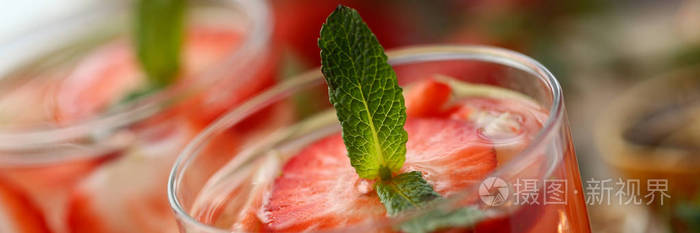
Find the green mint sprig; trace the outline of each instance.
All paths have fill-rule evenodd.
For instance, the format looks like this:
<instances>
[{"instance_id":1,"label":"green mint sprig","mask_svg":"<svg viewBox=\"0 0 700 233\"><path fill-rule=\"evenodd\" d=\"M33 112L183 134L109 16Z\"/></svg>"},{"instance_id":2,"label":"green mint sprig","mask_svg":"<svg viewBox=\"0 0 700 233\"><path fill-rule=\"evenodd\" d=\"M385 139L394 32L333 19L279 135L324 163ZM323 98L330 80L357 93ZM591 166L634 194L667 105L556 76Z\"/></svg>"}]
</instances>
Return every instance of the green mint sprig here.
<instances>
[{"instance_id":1,"label":"green mint sprig","mask_svg":"<svg viewBox=\"0 0 700 233\"><path fill-rule=\"evenodd\" d=\"M184 17L186 5L186 0L137 0L136 7L135 33L134 34L138 57L141 65L148 78L150 86L155 88L164 87L172 83L176 80L179 69L181 49L183 40L184 22Z\"/></svg>"},{"instance_id":2,"label":"green mint sprig","mask_svg":"<svg viewBox=\"0 0 700 233\"><path fill-rule=\"evenodd\" d=\"M323 25L318 43L321 49L322 71L328 84L330 101L337 111L337 115L342 127L343 137L352 165L360 177L368 179L390 178L392 173L399 172L405 160L407 134L403 127L406 120L406 111L401 89L398 84L395 72L389 64L383 48L356 11L347 7L339 6L327 19Z\"/></svg>"},{"instance_id":3,"label":"green mint sprig","mask_svg":"<svg viewBox=\"0 0 700 233\"><path fill-rule=\"evenodd\" d=\"M339 6L327 19L323 25L318 43L321 49L322 71L328 85L330 101L336 110L342 129L343 138L352 165L361 178L380 181L375 183L375 188L381 201L391 216L407 209L419 207L439 196L422 177L420 172L399 173L405 160L407 136L404 126L406 119L406 109L401 88L398 84L397 77L376 37L355 10L344 6Z\"/></svg>"}]
</instances>

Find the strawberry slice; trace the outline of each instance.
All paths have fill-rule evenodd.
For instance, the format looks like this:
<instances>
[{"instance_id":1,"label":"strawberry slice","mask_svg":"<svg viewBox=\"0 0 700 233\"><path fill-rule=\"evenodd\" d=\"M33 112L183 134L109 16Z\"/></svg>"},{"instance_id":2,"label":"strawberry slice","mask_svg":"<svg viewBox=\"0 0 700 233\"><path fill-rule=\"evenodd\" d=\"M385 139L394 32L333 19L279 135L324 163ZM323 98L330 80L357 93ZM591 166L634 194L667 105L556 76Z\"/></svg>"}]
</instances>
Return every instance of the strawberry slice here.
<instances>
[{"instance_id":1,"label":"strawberry slice","mask_svg":"<svg viewBox=\"0 0 700 233\"><path fill-rule=\"evenodd\" d=\"M139 71L138 66L128 44L122 41L118 41L100 48L92 54L86 57L77 67L60 85L56 94L56 105L55 120L60 123L70 122L91 117L98 111L118 101L129 92L145 84L143 73Z\"/></svg>"},{"instance_id":2,"label":"strawberry slice","mask_svg":"<svg viewBox=\"0 0 700 233\"><path fill-rule=\"evenodd\" d=\"M408 121L405 127L409 135L407 146L406 160L401 172L421 171L423 176L433 187L435 191L444 196L449 196L455 192L465 189L482 180L498 164L492 142L479 136L475 127L471 124L443 119L427 119L421 120L417 119L413 121Z\"/></svg>"},{"instance_id":3,"label":"strawberry slice","mask_svg":"<svg viewBox=\"0 0 700 233\"><path fill-rule=\"evenodd\" d=\"M7 233L46 233L50 232L41 213L31 201L24 194L23 196L20 189L1 177L0 178L0 232Z\"/></svg>"},{"instance_id":4,"label":"strawberry slice","mask_svg":"<svg viewBox=\"0 0 700 233\"><path fill-rule=\"evenodd\" d=\"M68 123L86 119L91 117L108 107L120 101L133 91L145 85L146 81L129 44L123 41L116 41L99 49L79 63L76 68L61 84L56 93L55 119L60 123ZM202 77L198 76L221 62L225 62L229 57L240 45L242 37L238 31L211 27L196 27L188 30L183 50L182 82L191 81ZM195 112L203 118L211 119L228 108L274 83L274 74L271 68L276 65L265 60L264 72L257 72L258 78L249 78L245 85L241 85L240 72L230 72L235 77L227 77L223 80L231 79L226 83L217 85L219 90L224 89L228 91L209 91L187 104L187 112ZM197 110L191 110L191 106L207 106ZM225 88L234 85L238 88L233 91Z\"/></svg>"},{"instance_id":5,"label":"strawberry slice","mask_svg":"<svg viewBox=\"0 0 700 233\"><path fill-rule=\"evenodd\" d=\"M404 94L407 115L411 117L419 116L420 117L431 116L439 113L441 109L450 98L452 91L450 86L444 83L436 81L432 79L429 79L418 83L408 89Z\"/></svg>"},{"instance_id":6,"label":"strawberry slice","mask_svg":"<svg viewBox=\"0 0 700 233\"><path fill-rule=\"evenodd\" d=\"M317 141L301 151L284 165L281 176L276 179L269 197L264 205L260 215L262 221L271 232L290 232L322 230L370 222L387 216L385 210L374 191L370 182L360 179L350 164L344 144L339 133ZM490 142L479 137L475 127L467 122L444 119L409 119L405 126L408 136L406 160L402 171L420 171L439 194L448 196L458 190L466 188L477 182L497 166L497 162L493 148Z\"/></svg>"},{"instance_id":7,"label":"strawberry slice","mask_svg":"<svg viewBox=\"0 0 700 233\"><path fill-rule=\"evenodd\" d=\"M286 163L282 170L282 175L275 180L270 196L263 208L262 220L272 231L309 231L327 229L360 223L385 216L385 211L377 196L371 191L371 185L360 179L351 166L341 136L337 134L318 141L306 148Z\"/></svg>"}]
</instances>

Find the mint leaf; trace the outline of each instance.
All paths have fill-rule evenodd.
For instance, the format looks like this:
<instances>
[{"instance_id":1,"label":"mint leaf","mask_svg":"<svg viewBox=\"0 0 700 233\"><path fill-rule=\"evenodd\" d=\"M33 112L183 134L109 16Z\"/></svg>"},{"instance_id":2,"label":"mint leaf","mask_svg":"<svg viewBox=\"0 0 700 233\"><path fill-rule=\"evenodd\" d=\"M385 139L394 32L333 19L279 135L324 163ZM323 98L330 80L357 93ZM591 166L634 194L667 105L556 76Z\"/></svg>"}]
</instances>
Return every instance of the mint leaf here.
<instances>
[{"instance_id":1,"label":"mint leaf","mask_svg":"<svg viewBox=\"0 0 700 233\"><path fill-rule=\"evenodd\" d=\"M406 110L401 88L398 85L396 74L388 63L384 50L357 12L351 8L339 6L327 19L322 28L318 44L321 49L322 71L328 85L330 101L336 110L342 128L343 138L352 165L360 177L367 179L380 179L375 184L376 191L388 214L395 215L410 208L419 208L440 197L423 178L421 173L417 171L394 175L399 172L405 160L407 133L403 128L406 120ZM471 212L457 212L453 214L435 214L428 218L412 220L401 228L409 232L420 232L450 226L450 224L462 224L469 220L476 221Z\"/></svg>"},{"instance_id":2,"label":"mint leaf","mask_svg":"<svg viewBox=\"0 0 700 233\"><path fill-rule=\"evenodd\" d=\"M166 86L175 80L180 64L180 52L183 39L184 23L184 15L186 0L138 0L136 4L135 40L139 60L152 86L161 87Z\"/></svg>"},{"instance_id":3,"label":"mint leaf","mask_svg":"<svg viewBox=\"0 0 700 233\"><path fill-rule=\"evenodd\" d=\"M409 233L428 233L443 229L455 227L471 227L479 221L484 218L483 214L478 208L469 206L471 207L465 207L452 211L448 211L440 209L437 209L402 223L399 227L402 232Z\"/></svg>"},{"instance_id":4,"label":"mint leaf","mask_svg":"<svg viewBox=\"0 0 700 233\"><path fill-rule=\"evenodd\" d=\"M382 46L356 11L344 6L339 6L327 19L322 27L318 44L321 49L322 71L328 84L330 101L335 108L342 127L343 138L352 165L360 177L368 179L377 179L382 171L398 172L404 163L406 149L407 133L403 128L406 119L405 106L401 89L397 82L396 74L388 63Z\"/></svg>"},{"instance_id":5,"label":"mint leaf","mask_svg":"<svg viewBox=\"0 0 700 233\"><path fill-rule=\"evenodd\" d=\"M389 215L395 215L406 209L417 208L422 206L428 202L440 197L426 181L422 177L421 173L417 171L404 173L394 177L387 181L383 181L377 182L375 187L381 202L383 203Z\"/></svg>"}]
</instances>

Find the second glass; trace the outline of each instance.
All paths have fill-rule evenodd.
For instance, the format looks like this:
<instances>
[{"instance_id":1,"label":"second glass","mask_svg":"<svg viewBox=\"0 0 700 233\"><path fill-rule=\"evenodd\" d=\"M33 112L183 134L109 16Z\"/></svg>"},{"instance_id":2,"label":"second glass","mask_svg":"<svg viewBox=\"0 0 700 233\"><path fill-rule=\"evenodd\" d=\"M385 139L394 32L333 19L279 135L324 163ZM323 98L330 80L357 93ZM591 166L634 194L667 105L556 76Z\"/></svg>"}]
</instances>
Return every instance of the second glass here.
<instances>
[{"instance_id":1,"label":"second glass","mask_svg":"<svg viewBox=\"0 0 700 233\"><path fill-rule=\"evenodd\" d=\"M167 87L149 92L142 92L148 84L139 66L130 40L132 9L131 1L99 2L69 17L55 20L48 25L36 28L2 44L0 50L5 58L0 63L0 233L57 232L174 232L177 228L165 194L167 176L178 151L205 126L232 107L275 83L275 61L269 47L270 21L265 1L229 0L191 1L185 22L186 26L180 75L176 82Z\"/></svg>"}]
</instances>

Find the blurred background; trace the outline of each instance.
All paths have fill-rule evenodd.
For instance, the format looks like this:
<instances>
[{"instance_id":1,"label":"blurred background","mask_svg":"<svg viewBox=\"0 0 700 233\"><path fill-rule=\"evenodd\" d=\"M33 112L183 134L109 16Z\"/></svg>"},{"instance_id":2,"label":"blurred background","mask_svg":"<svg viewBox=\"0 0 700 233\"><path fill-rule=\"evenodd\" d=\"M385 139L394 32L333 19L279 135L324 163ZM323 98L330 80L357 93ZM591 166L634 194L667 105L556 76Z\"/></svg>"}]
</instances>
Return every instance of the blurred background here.
<instances>
[{"instance_id":1,"label":"blurred background","mask_svg":"<svg viewBox=\"0 0 700 233\"><path fill-rule=\"evenodd\" d=\"M374 1L370 0L341 1L317 0L270 0L274 18L273 47L282 57L281 76L288 77L319 65L319 54L316 43L319 27L327 15L340 2L358 10L386 48L432 43L460 43L490 45L512 49L533 57L548 67L560 81L564 89L570 121L585 190L587 180L629 178L669 178L671 185L671 199L676 207L639 205L635 206L591 205L589 211L593 232L700 232L700 213L696 188L700 175L700 164L695 156L700 156L700 97L700 80L700 0L619 0L615 1L593 0L443 0L439 1L403 0ZM84 5L97 3L104 0L36 1L4 1L0 13L0 41L59 16L69 14ZM674 187L674 181L685 182L682 187Z\"/></svg>"}]
</instances>

